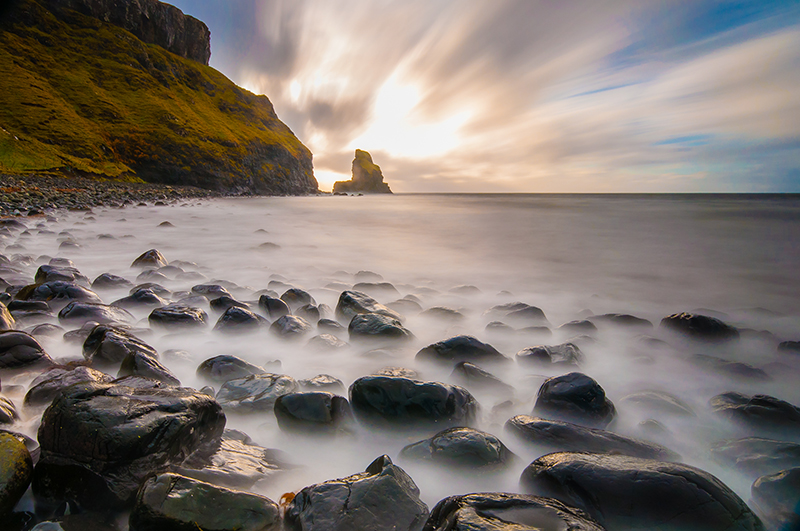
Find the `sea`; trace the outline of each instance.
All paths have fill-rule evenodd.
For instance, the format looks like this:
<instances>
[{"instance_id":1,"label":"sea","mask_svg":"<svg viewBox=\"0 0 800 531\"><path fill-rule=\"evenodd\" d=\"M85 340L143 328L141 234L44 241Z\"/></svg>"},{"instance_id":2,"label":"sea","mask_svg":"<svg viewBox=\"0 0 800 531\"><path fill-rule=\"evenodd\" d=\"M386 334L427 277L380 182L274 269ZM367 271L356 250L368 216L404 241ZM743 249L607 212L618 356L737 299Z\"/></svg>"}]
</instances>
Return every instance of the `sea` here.
<instances>
[{"instance_id":1,"label":"sea","mask_svg":"<svg viewBox=\"0 0 800 531\"><path fill-rule=\"evenodd\" d=\"M200 388L208 384L194 373L201 361L226 353L300 380L324 373L342 380L342 395L354 380L389 366L417 370L419 379L452 382L451 368L418 364L414 355L427 345L464 333L485 341L510 358L525 347L575 342L587 361L578 369L598 381L617 408L618 416L609 429L624 435L654 440L641 423L655 419L665 430L655 440L681 455L684 462L715 474L748 502L752 479L712 457L710 447L722 439L745 436L738 427L712 413L707 401L723 391L770 395L800 405L800 356L778 352L780 341L800 340L800 195L395 194L391 195L222 198L120 208L98 207L89 212L58 211L50 218L27 218L28 231L5 236L0 246L4 255L29 255L31 273L52 257L68 257L89 280L108 272L141 284L130 262L153 247L191 276L169 271L162 283L178 300L196 284L219 283L256 310L260 293L279 295L291 287L307 290L332 318L340 293L365 280L373 285L363 288L384 305L409 297L420 305L403 304L404 325L415 335L412 342L378 348L353 342L346 348L320 352L307 346L307 339L288 342L267 331L233 337L211 330L219 315L205 305L211 321L205 331L186 333L154 331L141 338L161 352L185 350L185 357L162 358L185 386ZM488 491L518 492L521 469L545 451L515 439L503 426L515 414L531 414L542 381L576 368L530 368L511 363L490 371L515 388L511 395L477 389L472 392L482 407L476 427L499 437L519 458L503 472L451 470L401 457L402 447L422 439L421 435L362 426L346 437L307 437L280 431L272 412L228 413L228 427L242 430L261 446L282 450L290 461L301 466L257 484L252 490L274 499L312 484L361 472L377 457L385 453L412 476L429 508L447 495ZM742 330L740 341L712 346L687 342L666 333L659 325L664 316L690 311L718 318ZM490 322L504 320L493 307L519 301L543 309L550 331L486 328ZM642 390L664 391L682 399L696 415L681 417L637 407L622 398ZM630 330L598 325L596 330L578 334L561 325L609 313L630 314L652 322L651 330ZM765 372L768 378L735 378L692 363L692 354L704 354L748 364ZM81 347L57 337L41 339L48 353L63 361L81 358ZM128 294L128 289L97 292L107 304ZM35 437L39 417L25 417L20 429ZM134 326L148 328L148 310L134 311ZM455 310L448 318L418 311L437 307ZM28 382L3 380L3 387L16 383L24 389ZM79 247L60 245L68 239Z\"/></svg>"}]
</instances>

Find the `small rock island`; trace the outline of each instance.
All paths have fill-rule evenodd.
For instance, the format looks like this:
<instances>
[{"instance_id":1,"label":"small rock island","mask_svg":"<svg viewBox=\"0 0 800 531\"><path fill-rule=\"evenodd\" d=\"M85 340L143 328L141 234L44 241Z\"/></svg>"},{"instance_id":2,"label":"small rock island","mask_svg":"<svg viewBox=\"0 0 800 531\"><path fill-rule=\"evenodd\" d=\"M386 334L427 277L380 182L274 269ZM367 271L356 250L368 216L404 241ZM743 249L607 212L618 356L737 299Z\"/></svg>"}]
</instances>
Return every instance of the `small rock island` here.
<instances>
[{"instance_id":1,"label":"small rock island","mask_svg":"<svg viewBox=\"0 0 800 531\"><path fill-rule=\"evenodd\" d=\"M352 178L348 181L338 181L333 184L333 193L392 193L387 182L383 182L383 175L379 166L374 163L370 154L366 151L356 149L354 158L352 164Z\"/></svg>"}]
</instances>

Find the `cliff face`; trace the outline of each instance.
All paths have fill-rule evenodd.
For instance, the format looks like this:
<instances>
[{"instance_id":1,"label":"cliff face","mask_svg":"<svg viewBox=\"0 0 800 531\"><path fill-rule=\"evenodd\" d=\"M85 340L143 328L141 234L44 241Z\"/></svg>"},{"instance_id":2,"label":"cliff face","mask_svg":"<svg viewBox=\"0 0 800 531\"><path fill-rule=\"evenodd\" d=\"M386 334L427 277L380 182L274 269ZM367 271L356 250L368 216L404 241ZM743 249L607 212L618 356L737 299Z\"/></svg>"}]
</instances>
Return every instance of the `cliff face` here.
<instances>
[{"instance_id":1,"label":"cliff face","mask_svg":"<svg viewBox=\"0 0 800 531\"><path fill-rule=\"evenodd\" d=\"M211 53L209 29L203 22L184 14L180 9L156 0L45 0L45 5L58 16L70 9L80 13L123 28L144 42L158 45L180 56L208 65Z\"/></svg>"},{"instance_id":2,"label":"cliff face","mask_svg":"<svg viewBox=\"0 0 800 531\"><path fill-rule=\"evenodd\" d=\"M367 152L362 150L356 149L354 159L352 163L352 177L350 181L338 181L334 183L333 189L333 193L351 193L355 192L368 193L392 193L388 184L383 181L384 178L380 167L373 162L371 155Z\"/></svg>"},{"instance_id":3,"label":"cliff face","mask_svg":"<svg viewBox=\"0 0 800 531\"><path fill-rule=\"evenodd\" d=\"M216 70L201 63L208 59L208 51L200 53L198 62L170 52L160 45L147 44L119 25L105 22L101 13L139 23L139 29L162 37L176 46L193 40L179 37L180 19L186 28L188 18L170 6L156 9L152 0L15 0L14 6L0 17L0 128L0 172L21 173L42 172L196 186L228 192L271 194L301 194L317 192L310 152L278 118L269 99L241 89ZM91 17L80 10L87 6L98 6ZM166 25L155 28L159 16L167 17ZM48 7L52 2L61 6L53 11ZM207 42L207 28L204 37L194 43Z\"/></svg>"}]
</instances>

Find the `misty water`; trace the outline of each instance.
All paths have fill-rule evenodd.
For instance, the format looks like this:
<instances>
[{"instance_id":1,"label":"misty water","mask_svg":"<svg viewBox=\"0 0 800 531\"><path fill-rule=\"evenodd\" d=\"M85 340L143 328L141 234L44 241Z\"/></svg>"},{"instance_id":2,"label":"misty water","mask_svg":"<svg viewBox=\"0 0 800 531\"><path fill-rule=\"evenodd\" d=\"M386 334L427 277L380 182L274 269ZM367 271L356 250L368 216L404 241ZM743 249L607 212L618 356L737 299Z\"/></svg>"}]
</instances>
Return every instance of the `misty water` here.
<instances>
[{"instance_id":1,"label":"misty water","mask_svg":"<svg viewBox=\"0 0 800 531\"><path fill-rule=\"evenodd\" d=\"M268 288L278 296L291 286L309 291L317 302L335 309L340 293L363 279L383 279L397 290L369 293L385 305L412 294L424 309L443 306L459 311L465 318L452 320L401 309L414 341L380 348L352 343L348 348L318 351L307 346L307 340L285 341L265 330L245 335L224 335L211 329L219 315L204 304L211 320L205 332L180 333L155 330L141 338L162 353L162 360L187 386L199 389L208 384L194 373L202 360L229 353L274 372L302 379L325 373L340 379L346 388L356 379L390 366L417 370L420 379L453 382L450 368L417 363L414 356L424 346L464 333L488 342L509 358L524 347L575 341L587 358L580 370L597 380L617 407L618 416L609 430L648 439L639 423L652 417L668 428L656 441L681 454L683 461L717 475L747 501L752 481L712 459L708 447L718 440L746 435L709 411L708 399L725 391L770 395L800 404L800 356L777 353L779 340L800 340L800 198L785 196L409 195L358 197L228 198L154 206L95 208L93 212L56 212L55 219L27 218L28 231L5 236L2 253L32 255L29 274L54 255L69 258L90 280L107 271L140 284L131 263L140 253L155 247L183 270L203 275L161 282L178 299L195 284L224 282L233 296L259 313L257 299ZM405 445L433 434L360 427L350 436L321 438L282 433L271 411L251 414L228 413L227 427L243 430L259 445L283 450L299 468L269 478L252 489L277 501L282 493L362 471L376 456L386 453L412 476L429 508L447 495L480 491L517 491L521 469L545 452L513 438L502 426L512 415L530 414L543 379L572 369L527 368L513 363L486 368L515 388L512 396L470 389L482 407L477 427L498 436L520 459L504 473L456 471L405 459L398 454ZM741 341L714 346L686 342L658 327L661 318L685 310L715 316L743 330ZM515 300L539 307L546 314L552 334L486 330L487 323L502 319L488 309ZM665 390L688 403L697 416L683 417L640 409L620 399L639 390ZM652 321L654 329L633 331L597 323L598 331L583 335L558 329L564 323L606 313L628 313ZM694 365L686 359L700 352L761 367L771 380L736 379ZM45 350L60 361L81 359L81 345L43 337ZM24 375L2 383L18 405L33 375ZM15 428L35 437L38 416L22 410L23 422ZM127 289L97 291L106 304L129 294ZM133 311L139 328L148 328L148 310ZM172 348L188 352L188 360L163 355ZM70 237L80 248L59 249L60 242ZM663 339L666 345L643 341L641 335ZM22 327L58 319L23 322ZM526 324L507 322L518 329Z\"/></svg>"}]
</instances>

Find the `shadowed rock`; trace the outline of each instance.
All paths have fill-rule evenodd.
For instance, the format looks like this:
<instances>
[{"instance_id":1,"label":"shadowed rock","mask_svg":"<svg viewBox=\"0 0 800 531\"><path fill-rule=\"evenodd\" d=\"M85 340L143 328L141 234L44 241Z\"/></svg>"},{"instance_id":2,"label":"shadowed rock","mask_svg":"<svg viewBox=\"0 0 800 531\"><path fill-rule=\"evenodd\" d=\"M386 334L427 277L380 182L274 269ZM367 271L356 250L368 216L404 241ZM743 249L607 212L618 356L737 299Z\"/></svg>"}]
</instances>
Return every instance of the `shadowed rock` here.
<instances>
[{"instance_id":1,"label":"shadowed rock","mask_svg":"<svg viewBox=\"0 0 800 531\"><path fill-rule=\"evenodd\" d=\"M471 428L463 427L456 427L444 430L427 439L408 445L402 449L401 456L429 461L449 466L471 469L478 468L490 468L503 467L511 463L515 458L514 454L494 435Z\"/></svg>"},{"instance_id":2,"label":"shadowed rock","mask_svg":"<svg viewBox=\"0 0 800 531\"><path fill-rule=\"evenodd\" d=\"M24 332L12 330L0 331L0 369L25 369L49 365L52 364L52 360L35 338Z\"/></svg>"},{"instance_id":3,"label":"shadowed rock","mask_svg":"<svg viewBox=\"0 0 800 531\"><path fill-rule=\"evenodd\" d=\"M141 268L148 267L152 267L159 268L168 265L168 262L161 252L156 249L150 249L139 256L132 262L131 267L137 267Z\"/></svg>"},{"instance_id":4,"label":"shadowed rock","mask_svg":"<svg viewBox=\"0 0 800 531\"><path fill-rule=\"evenodd\" d=\"M33 462L30 454L25 444L12 434L0 431L0 518L6 519L30 485L33 469Z\"/></svg>"},{"instance_id":5,"label":"shadowed rock","mask_svg":"<svg viewBox=\"0 0 800 531\"><path fill-rule=\"evenodd\" d=\"M384 340L395 341L406 341L414 338L413 334L407 329L402 324L399 320L380 314L359 314L352 319L348 327L349 336L351 341L380 341Z\"/></svg>"},{"instance_id":6,"label":"shadowed rock","mask_svg":"<svg viewBox=\"0 0 800 531\"><path fill-rule=\"evenodd\" d=\"M346 398L326 392L317 391L313 392L303 392L286 394L277 398L274 405L274 412L281 430L289 432L302 432L316 434L332 434L340 430L347 430L352 422L353 417L350 405Z\"/></svg>"},{"instance_id":7,"label":"shadowed rock","mask_svg":"<svg viewBox=\"0 0 800 531\"><path fill-rule=\"evenodd\" d=\"M123 328L102 324L94 327L89 334L83 344L83 355L86 360L99 366L120 364L129 354L137 352L144 354L157 360L158 354L155 349Z\"/></svg>"},{"instance_id":8,"label":"shadowed rock","mask_svg":"<svg viewBox=\"0 0 800 531\"><path fill-rule=\"evenodd\" d=\"M188 329L203 328L206 326L208 318L206 312L201 309L177 304L170 304L170 305L155 309L150 314L148 318L149 323L153 326L169 329Z\"/></svg>"},{"instance_id":9,"label":"shadowed rock","mask_svg":"<svg viewBox=\"0 0 800 531\"><path fill-rule=\"evenodd\" d=\"M695 340L708 341L714 342L731 340L739 338L739 332L733 327L716 318L707 316L684 312L671 315L662 319L660 326L665 329L677 332Z\"/></svg>"},{"instance_id":10,"label":"shadowed rock","mask_svg":"<svg viewBox=\"0 0 800 531\"><path fill-rule=\"evenodd\" d=\"M377 314L384 315L393 319L402 320L402 317L398 313L379 303L367 295L361 292L349 290L341 293L335 310L336 317L344 323L349 323L354 316L361 314Z\"/></svg>"},{"instance_id":11,"label":"shadowed rock","mask_svg":"<svg viewBox=\"0 0 800 531\"><path fill-rule=\"evenodd\" d=\"M582 373L573 372L565 375L547 379L542 385L539 391L533 413L538 413L544 417L571 422L594 428L604 428L616 417L616 410L612 402L607 398L603 389L596 381Z\"/></svg>"},{"instance_id":12,"label":"shadowed rock","mask_svg":"<svg viewBox=\"0 0 800 531\"><path fill-rule=\"evenodd\" d=\"M800 433L800 409L789 403L768 395L760 395L748 396L735 392L729 392L714 396L709 402L714 413L742 425L749 427L758 432L782 433L788 435Z\"/></svg>"},{"instance_id":13,"label":"shadowed rock","mask_svg":"<svg viewBox=\"0 0 800 531\"><path fill-rule=\"evenodd\" d=\"M246 377L229 380L224 383L217 394L217 399L224 407L244 411L256 411L271 410L278 397L298 391L299 384L290 376L266 373L250 375Z\"/></svg>"},{"instance_id":14,"label":"shadowed rock","mask_svg":"<svg viewBox=\"0 0 800 531\"><path fill-rule=\"evenodd\" d=\"M528 347L521 350L515 354L515 359L520 365L533 366L564 365L579 366L585 361L585 357L579 347L572 343L562 343L564 344L548 346L543 345Z\"/></svg>"},{"instance_id":15,"label":"shadowed rock","mask_svg":"<svg viewBox=\"0 0 800 531\"><path fill-rule=\"evenodd\" d=\"M750 437L741 439L723 440L711 446L711 454L718 461L726 465L734 467L752 478L777 472L789 468L800 467L800 444L792 442L768 439L759 437Z\"/></svg>"},{"instance_id":16,"label":"shadowed rock","mask_svg":"<svg viewBox=\"0 0 800 531\"><path fill-rule=\"evenodd\" d=\"M115 377L89 367L79 366L74 368L66 367L55 367L45 372L32 381L24 399L24 404L34 406L49 405L56 396L64 389L74 384L84 382L93 382L102 384L111 383Z\"/></svg>"},{"instance_id":17,"label":"shadowed rock","mask_svg":"<svg viewBox=\"0 0 800 531\"><path fill-rule=\"evenodd\" d=\"M384 182L382 173L380 167L374 163L371 156L368 152L356 148L354 158L352 164L352 178L348 181L336 181L333 186L332 192L335 194L340 193L392 193L388 184Z\"/></svg>"},{"instance_id":18,"label":"shadowed rock","mask_svg":"<svg viewBox=\"0 0 800 531\"><path fill-rule=\"evenodd\" d=\"M103 304L77 301L73 301L66 305L58 314L58 318L60 322L74 325L82 325L90 321L102 324L127 323L133 322L134 318L130 313L123 309Z\"/></svg>"},{"instance_id":19,"label":"shadowed rock","mask_svg":"<svg viewBox=\"0 0 800 531\"><path fill-rule=\"evenodd\" d=\"M243 378L255 374L265 374L266 370L259 366L254 365L236 356L230 355L220 355L208 359L202 362L197 368L196 375L214 382L223 383L229 380Z\"/></svg>"},{"instance_id":20,"label":"shadowed rock","mask_svg":"<svg viewBox=\"0 0 800 531\"><path fill-rule=\"evenodd\" d=\"M478 364L508 362L509 360L493 347L471 336L461 335L427 346L416 354L416 360L453 364L466 361Z\"/></svg>"},{"instance_id":21,"label":"shadowed rock","mask_svg":"<svg viewBox=\"0 0 800 531\"><path fill-rule=\"evenodd\" d=\"M751 487L752 500L756 510L773 529L788 530L800 529L800 514L798 510L800 503L800 468L792 468L758 478Z\"/></svg>"}]
</instances>

